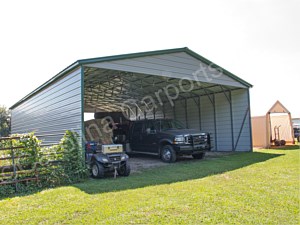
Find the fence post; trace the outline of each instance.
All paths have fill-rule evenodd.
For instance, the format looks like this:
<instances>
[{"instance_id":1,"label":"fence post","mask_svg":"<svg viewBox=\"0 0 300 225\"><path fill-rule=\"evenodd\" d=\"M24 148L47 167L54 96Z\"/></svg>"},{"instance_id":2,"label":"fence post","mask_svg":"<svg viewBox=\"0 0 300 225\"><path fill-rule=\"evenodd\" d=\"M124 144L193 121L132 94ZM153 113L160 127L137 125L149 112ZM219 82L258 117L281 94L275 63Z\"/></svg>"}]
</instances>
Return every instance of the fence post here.
<instances>
[{"instance_id":1,"label":"fence post","mask_svg":"<svg viewBox=\"0 0 300 225\"><path fill-rule=\"evenodd\" d=\"M13 139L10 139L10 143L11 153L12 158L13 174L13 181L17 180L16 179L16 171L15 158L14 154L13 141L12 143ZM17 182L15 182L15 190L17 193Z\"/></svg>"}]
</instances>

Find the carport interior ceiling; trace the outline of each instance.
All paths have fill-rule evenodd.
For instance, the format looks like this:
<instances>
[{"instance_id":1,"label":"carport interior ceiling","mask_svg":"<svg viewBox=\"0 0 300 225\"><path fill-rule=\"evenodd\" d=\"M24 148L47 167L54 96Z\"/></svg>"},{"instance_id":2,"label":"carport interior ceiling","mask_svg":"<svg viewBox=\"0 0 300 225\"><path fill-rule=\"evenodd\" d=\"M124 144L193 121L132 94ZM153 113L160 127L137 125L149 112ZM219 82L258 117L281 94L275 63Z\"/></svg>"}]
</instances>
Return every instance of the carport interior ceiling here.
<instances>
[{"instance_id":1,"label":"carport interior ceiling","mask_svg":"<svg viewBox=\"0 0 300 225\"><path fill-rule=\"evenodd\" d=\"M187 48L180 49L166 50L135 54L126 55L103 59L103 58L84 60L80 61L84 69L84 112L102 112L119 111L124 108L124 104L134 106L142 110L151 105L157 107L163 107L167 103L202 96L208 96L213 103L213 95L217 93L223 93L230 102L230 96L229 92L238 89L248 89L252 85L227 71Z\"/></svg>"},{"instance_id":2,"label":"carport interior ceiling","mask_svg":"<svg viewBox=\"0 0 300 225\"><path fill-rule=\"evenodd\" d=\"M239 89L239 87L201 82L195 82L192 84L187 80L180 81L180 79L154 75L150 75L130 72L89 67L85 67L84 72L84 112L112 112L124 109L124 104L133 106L135 104L142 107L145 106L145 102L150 104L153 103L157 106L161 106L160 102L163 104L169 104L170 101L183 100L196 97L212 95L218 93L223 93L227 96L226 92ZM152 103L149 97L150 95L153 101Z\"/></svg>"}]
</instances>

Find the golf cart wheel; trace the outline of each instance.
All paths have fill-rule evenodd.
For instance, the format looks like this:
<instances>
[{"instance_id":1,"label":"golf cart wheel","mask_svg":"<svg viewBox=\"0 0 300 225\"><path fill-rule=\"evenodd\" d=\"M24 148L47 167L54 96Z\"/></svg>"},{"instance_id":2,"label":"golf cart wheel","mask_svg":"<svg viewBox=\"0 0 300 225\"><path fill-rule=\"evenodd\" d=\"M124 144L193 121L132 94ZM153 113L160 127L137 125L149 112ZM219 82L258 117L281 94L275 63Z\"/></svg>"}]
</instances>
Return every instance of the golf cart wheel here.
<instances>
[{"instance_id":1,"label":"golf cart wheel","mask_svg":"<svg viewBox=\"0 0 300 225\"><path fill-rule=\"evenodd\" d=\"M199 154L194 154L192 155L194 159L203 159L205 155L205 152L203 152Z\"/></svg>"},{"instance_id":2,"label":"golf cart wheel","mask_svg":"<svg viewBox=\"0 0 300 225\"><path fill-rule=\"evenodd\" d=\"M100 164L97 162L93 162L95 163L92 163L91 167L92 177L97 178L103 178L104 176L104 167Z\"/></svg>"},{"instance_id":3,"label":"golf cart wheel","mask_svg":"<svg viewBox=\"0 0 300 225\"><path fill-rule=\"evenodd\" d=\"M129 175L131 171L131 169L129 163L126 163L122 165L117 171L118 175L121 176L129 176Z\"/></svg>"},{"instance_id":4,"label":"golf cart wheel","mask_svg":"<svg viewBox=\"0 0 300 225\"><path fill-rule=\"evenodd\" d=\"M281 144L279 140L275 140L274 144L275 142L275 146L280 146Z\"/></svg>"},{"instance_id":5,"label":"golf cart wheel","mask_svg":"<svg viewBox=\"0 0 300 225\"><path fill-rule=\"evenodd\" d=\"M286 145L286 141L285 140L281 140L280 143L281 146L285 146Z\"/></svg>"},{"instance_id":6,"label":"golf cart wheel","mask_svg":"<svg viewBox=\"0 0 300 225\"><path fill-rule=\"evenodd\" d=\"M163 162L171 163L176 161L177 155L176 157L176 153L171 145L166 145L162 147L161 154L161 158Z\"/></svg>"}]
</instances>

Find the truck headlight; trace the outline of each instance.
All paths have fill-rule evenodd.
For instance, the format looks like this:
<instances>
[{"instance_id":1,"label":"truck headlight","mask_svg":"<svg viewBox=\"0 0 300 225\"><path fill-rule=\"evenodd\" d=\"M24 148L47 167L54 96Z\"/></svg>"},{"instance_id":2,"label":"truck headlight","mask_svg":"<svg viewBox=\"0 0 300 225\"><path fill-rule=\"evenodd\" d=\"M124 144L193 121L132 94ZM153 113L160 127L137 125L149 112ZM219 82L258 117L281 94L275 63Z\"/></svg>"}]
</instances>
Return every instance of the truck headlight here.
<instances>
[{"instance_id":1,"label":"truck headlight","mask_svg":"<svg viewBox=\"0 0 300 225\"><path fill-rule=\"evenodd\" d=\"M102 158L102 161L105 163L109 162L108 161L108 159L106 158Z\"/></svg>"},{"instance_id":2,"label":"truck headlight","mask_svg":"<svg viewBox=\"0 0 300 225\"><path fill-rule=\"evenodd\" d=\"M180 144L184 143L185 139L183 135L177 135L179 136L175 136L173 143L176 144Z\"/></svg>"},{"instance_id":3,"label":"truck headlight","mask_svg":"<svg viewBox=\"0 0 300 225\"><path fill-rule=\"evenodd\" d=\"M121 156L121 161L124 161L129 157L125 154Z\"/></svg>"}]
</instances>

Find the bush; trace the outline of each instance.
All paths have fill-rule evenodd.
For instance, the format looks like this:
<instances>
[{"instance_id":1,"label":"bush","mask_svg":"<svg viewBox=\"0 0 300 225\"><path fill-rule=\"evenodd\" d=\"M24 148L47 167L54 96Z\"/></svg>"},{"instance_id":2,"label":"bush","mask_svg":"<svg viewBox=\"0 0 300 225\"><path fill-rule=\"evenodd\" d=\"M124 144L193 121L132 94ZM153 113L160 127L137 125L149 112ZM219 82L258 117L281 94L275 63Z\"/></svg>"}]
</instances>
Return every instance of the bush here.
<instances>
[{"instance_id":1,"label":"bush","mask_svg":"<svg viewBox=\"0 0 300 225\"><path fill-rule=\"evenodd\" d=\"M26 134L22 134L12 135L12 137L18 136L21 139L16 139L12 140L12 145L15 147L22 147L24 148L16 149L14 150L15 156L20 157L22 157L17 160L18 164L24 167L34 168L36 164L39 160L39 156L41 151L41 141L33 134L35 133L30 133Z\"/></svg>"},{"instance_id":2,"label":"bush","mask_svg":"<svg viewBox=\"0 0 300 225\"><path fill-rule=\"evenodd\" d=\"M43 149L43 155L40 159L41 166L39 169L41 180L43 186L52 187L65 184L69 184L81 181L82 180L87 177L87 168L85 164L84 155L83 151L79 143L79 137L77 133L69 131L66 131L64 136L58 145Z\"/></svg>"},{"instance_id":3,"label":"bush","mask_svg":"<svg viewBox=\"0 0 300 225\"><path fill-rule=\"evenodd\" d=\"M62 159L63 163L62 164L64 172L68 177L69 178L69 182L71 183L79 181L87 176L87 168L85 162L83 149L79 143L79 136L76 132L66 131L66 133L62 139L59 145L59 149L58 151L62 153Z\"/></svg>"}]
</instances>

